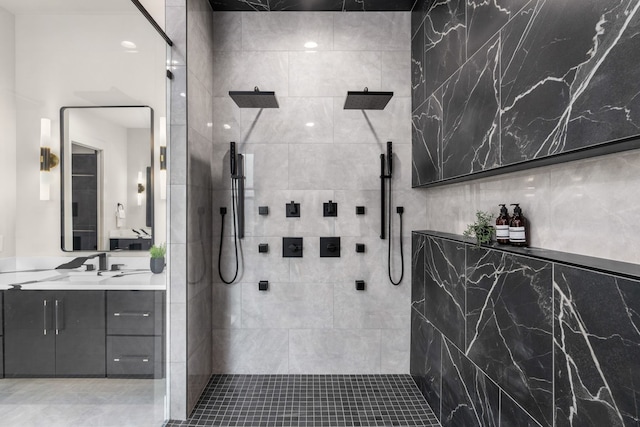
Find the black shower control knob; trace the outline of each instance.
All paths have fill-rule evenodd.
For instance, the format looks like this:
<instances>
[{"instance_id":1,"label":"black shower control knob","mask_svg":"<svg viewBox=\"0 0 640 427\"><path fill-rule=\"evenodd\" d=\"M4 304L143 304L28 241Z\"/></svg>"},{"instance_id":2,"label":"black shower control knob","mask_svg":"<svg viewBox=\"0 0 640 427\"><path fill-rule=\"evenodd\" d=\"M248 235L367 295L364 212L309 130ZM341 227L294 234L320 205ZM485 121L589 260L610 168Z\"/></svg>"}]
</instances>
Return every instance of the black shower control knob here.
<instances>
[{"instance_id":1,"label":"black shower control knob","mask_svg":"<svg viewBox=\"0 0 640 427\"><path fill-rule=\"evenodd\" d=\"M328 243L327 245L327 249L328 251L333 253L334 252L337 250L337 246L333 243Z\"/></svg>"},{"instance_id":2,"label":"black shower control knob","mask_svg":"<svg viewBox=\"0 0 640 427\"><path fill-rule=\"evenodd\" d=\"M298 252L299 248L298 245L292 244L291 243L288 247L288 249L292 252Z\"/></svg>"}]
</instances>

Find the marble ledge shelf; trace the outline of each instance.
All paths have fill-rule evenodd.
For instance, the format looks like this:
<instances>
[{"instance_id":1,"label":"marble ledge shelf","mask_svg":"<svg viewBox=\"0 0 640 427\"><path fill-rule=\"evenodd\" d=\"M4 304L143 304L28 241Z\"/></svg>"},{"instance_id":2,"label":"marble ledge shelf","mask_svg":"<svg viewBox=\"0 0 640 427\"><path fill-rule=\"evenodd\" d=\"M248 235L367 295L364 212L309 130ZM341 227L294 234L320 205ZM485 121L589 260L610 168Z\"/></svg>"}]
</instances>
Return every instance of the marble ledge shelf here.
<instances>
[{"instance_id":1,"label":"marble ledge shelf","mask_svg":"<svg viewBox=\"0 0 640 427\"><path fill-rule=\"evenodd\" d=\"M640 265L636 264L601 258L587 256L533 247L517 247L493 243L491 244L482 244L483 248L495 250L563 264L581 268L585 268L603 273L611 274L631 279L640 280ZM475 245L476 243L475 239L455 234L428 230L415 230L413 233L459 242Z\"/></svg>"}]
</instances>

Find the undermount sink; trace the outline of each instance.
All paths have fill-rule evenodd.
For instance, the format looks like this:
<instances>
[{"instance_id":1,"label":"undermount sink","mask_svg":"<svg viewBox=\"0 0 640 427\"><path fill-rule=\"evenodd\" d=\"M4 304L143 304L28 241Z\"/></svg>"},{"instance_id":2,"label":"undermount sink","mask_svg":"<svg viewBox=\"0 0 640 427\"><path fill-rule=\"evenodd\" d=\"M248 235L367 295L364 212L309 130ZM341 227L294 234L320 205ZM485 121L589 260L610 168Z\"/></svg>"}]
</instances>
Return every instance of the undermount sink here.
<instances>
[{"instance_id":1,"label":"undermount sink","mask_svg":"<svg viewBox=\"0 0 640 427\"><path fill-rule=\"evenodd\" d=\"M65 277L64 276L58 279L59 282L69 281L70 282L98 282L106 279L107 277L102 276L98 276L94 271L92 275L77 275L71 274Z\"/></svg>"}]
</instances>

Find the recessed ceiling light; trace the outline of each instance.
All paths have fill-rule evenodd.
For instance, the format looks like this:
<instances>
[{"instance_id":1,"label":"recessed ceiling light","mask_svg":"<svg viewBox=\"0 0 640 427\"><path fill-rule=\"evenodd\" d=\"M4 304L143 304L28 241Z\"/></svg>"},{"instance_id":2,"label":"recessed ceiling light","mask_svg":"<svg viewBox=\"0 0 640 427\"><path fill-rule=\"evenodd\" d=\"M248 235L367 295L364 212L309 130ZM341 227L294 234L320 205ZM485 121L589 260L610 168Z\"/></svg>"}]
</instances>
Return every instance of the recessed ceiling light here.
<instances>
[{"instance_id":1,"label":"recessed ceiling light","mask_svg":"<svg viewBox=\"0 0 640 427\"><path fill-rule=\"evenodd\" d=\"M310 127L312 127L316 124L313 122L309 122L305 124L307 125L305 126Z\"/></svg>"},{"instance_id":2,"label":"recessed ceiling light","mask_svg":"<svg viewBox=\"0 0 640 427\"><path fill-rule=\"evenodd\" d=\"M126 41L126 40L120 43L122 47L123 47L126 49L136 49L137 47L138 46L134 43L130 41Z\"/></svg>"},{"instance_id":3,"label":"recessed ceiling light","mask_svg":"<svg viewBox=\"0 0 640 427\"><path fill-rule=\"evenodd\" d=\"M181 97L186 97L186 93L182 92L179 94Z\"/></svg>"},{"instance_id":4,"label":"recessed ceiling light","mask_svg":"<svg viewBox=\"0 0 640 427\"><path fill-rule=\"evenodd\" d=\"M231 129L231 126L229 124L225 124L223 125L224 129L228 129L227 130Z\"/></svg>"},{"instance_id":5,"label":"recessed ceiling light","mask_svg":"<svg viewBox=\"0 0 640 427\"><path fill-rule=\"evenodd\" d=\"M306 48L309 49L313 49L318 47L318 44L316 42L312 41L309 41L304 44L305 49Z\"/></svg>"}]
</instances>

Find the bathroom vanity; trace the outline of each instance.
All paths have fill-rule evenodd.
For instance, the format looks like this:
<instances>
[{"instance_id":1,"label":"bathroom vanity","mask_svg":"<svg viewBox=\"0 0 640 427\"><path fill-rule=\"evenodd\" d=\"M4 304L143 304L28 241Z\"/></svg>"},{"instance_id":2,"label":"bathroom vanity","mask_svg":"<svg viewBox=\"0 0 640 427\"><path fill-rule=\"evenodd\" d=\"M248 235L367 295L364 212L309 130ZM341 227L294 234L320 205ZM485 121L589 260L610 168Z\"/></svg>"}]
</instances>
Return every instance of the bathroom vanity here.
<instances>
[{"instance_id":1,"label":"bathroom vanity","mask_svg":"<svg viewBox=\"0 0 640 427\"><path fill-rule=\"evenodd\" d=\"M4 313L4 334L1 338L4 377L102 377L159 378L163 377L164 351L164 337L165 277L147 272L120 273L105 276L92 272L80 272L58 273L54 271L49 275L40 271L40 280L19 281L24 277L7 278L0 274L0 299Z\"/></svg>"}]
</instances>

